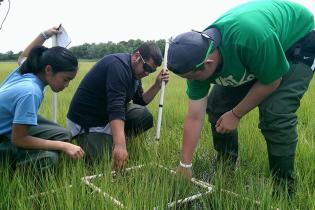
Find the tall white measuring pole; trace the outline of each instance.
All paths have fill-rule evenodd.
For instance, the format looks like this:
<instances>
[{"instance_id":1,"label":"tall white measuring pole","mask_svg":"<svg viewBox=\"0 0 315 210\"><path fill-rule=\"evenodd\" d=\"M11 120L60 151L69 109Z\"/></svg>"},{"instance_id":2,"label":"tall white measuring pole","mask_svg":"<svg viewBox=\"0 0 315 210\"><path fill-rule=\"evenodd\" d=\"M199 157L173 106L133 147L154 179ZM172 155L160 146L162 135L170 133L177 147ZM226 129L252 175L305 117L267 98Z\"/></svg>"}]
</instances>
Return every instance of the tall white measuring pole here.
<instances>
[{"instance_id":1,"label":"tall white measuring pole","mask_svg":"<svg viewBox=\"0 0 315 210\"><path fill-rule=\"evenodd\" d=\"M71 43L71 39L68 35L64 27L60 24L57 30L59 30L59 31L58 35L53 35L52 38L52 47L58 46L65 47L65 48ZM56 123L57 123L57 93L52 91L52 121Z\"/></svg>"},{"instance_id":2,"label":"tall white measuring pole","mask_svg":"<svg viewBox=\"0 0 315 210\"><path fill-rule=\"evenodd\" d=\"M159 103L158 118L157 127L156 136L156 140L159 141L160 137L160 133L162 117L163 108L164 98L165 83L163 80L162 83L160 93L160 99ZM166 39L165 42L164 60L163 63L163 70L166 70L167 68L167 54L169 46L169 40Z\"/></svg>"},{"instance_id":3,"label":"tall white measuring pole","mask_svg":"<svg viewBox=\"0 0 315 210\"><path fill-rule=\"evenodd\" d=\"M52 92L52 121L56 123L57 123L57 93L53 91ZM58 46L57 45L57 39L56 35L53 35L52 38L52 47Z\"/></svg>"}]
</instances>

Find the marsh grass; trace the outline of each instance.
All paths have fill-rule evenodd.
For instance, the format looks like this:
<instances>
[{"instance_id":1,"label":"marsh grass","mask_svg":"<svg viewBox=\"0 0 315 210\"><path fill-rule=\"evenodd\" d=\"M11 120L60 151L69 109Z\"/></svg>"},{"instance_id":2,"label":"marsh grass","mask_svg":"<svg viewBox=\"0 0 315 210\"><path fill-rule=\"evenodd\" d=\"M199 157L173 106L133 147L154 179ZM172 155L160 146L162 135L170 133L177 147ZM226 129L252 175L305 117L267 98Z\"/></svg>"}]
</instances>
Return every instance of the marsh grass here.
<instances>
[{"instance_id":1,"label":"marsh grass","mask_svg":"<svg viewBox=\"0 0 315 210\"><path fill-rule=\"evenodd\" d=\"M58 167L43 174L31 168L23 168L13 169L6 160L0 164L0 209L118 209L114 204L82 183L81 177L96 174L108 174L101 178L92 181L108 193L121 199L128 209L149 209L158 205L162 210L169 201L191 195L200 189L161 170L153 167L147 167L129 174L131 176L121 177L114 181L109 175L111 170L111 162L110 157L106 157L98 164L87 165L82 161L73 161L63 154ZM268 161L265 141L258 128L258 111L254 110L242 120L239 127L240 161L238 170L229 173L225 166L221 166L214 177L210 177L215 187L214 192L188 205L179 208L186 209L269 209L278 207L282 209L315 209L314 193L315 185L315 147L314 143L315 117L314 103L315 93L315 84L313 81L301 102L301 106L297 113L299 117L298 131L299 137L295 165L295 172L297 184L297 191L293 200L289 202L283 192L277 198L272 196L272 184L268 168ZM133 139L128 143L129 159L129 166L144 164L149 165L160 164L172 169L176 168L180 155L183 121L187 108L187 98L185 94L185 81L175 75L171 74L171 82L166 86L160 143L155 142L155 128ZM207 180L211 174L211 160L216 155L213 148L209 123L205 120L200 141L193 160L194 178ZM58 123L66 127L66 116L69 104L74 93L82 78L94 63L90 62L80 62L80 69L77 76L64 91L58 94ZM50 120L51 117L51 91L47 88L44 100L39 113ZM12 62L0 63L0 83L17 64ZM151 111L156 122L159 95L148 107ZM148 87L155 80L154 75L144 79L144 86ZM42 192L51 192L44 195L38 195ZM253 201L260 201L259 205Z\"/></svg>"},{"instance_id":2,"label":"marsh grass","mask_svg":"<svg viewBox=\"0 0 315 210\"><path fill-rule=\"evenodd\" d=\"M144 209L152 209L155 207L159 207L163 210L167 205L169 203L195 195L207 191L205 189L185 180L182 178L173 174L169 171L156 165L152 164L153 165L145 165L140 168L131 170L122 174L115 176L114 178L109 174L93 179L92 183L102 189L102 191L107 193L122 203L128 205L125 205L127 209L132 209L133 206L140 206ZM103 181L106 179L110 181Z\"/></svg>"}]
</instances>

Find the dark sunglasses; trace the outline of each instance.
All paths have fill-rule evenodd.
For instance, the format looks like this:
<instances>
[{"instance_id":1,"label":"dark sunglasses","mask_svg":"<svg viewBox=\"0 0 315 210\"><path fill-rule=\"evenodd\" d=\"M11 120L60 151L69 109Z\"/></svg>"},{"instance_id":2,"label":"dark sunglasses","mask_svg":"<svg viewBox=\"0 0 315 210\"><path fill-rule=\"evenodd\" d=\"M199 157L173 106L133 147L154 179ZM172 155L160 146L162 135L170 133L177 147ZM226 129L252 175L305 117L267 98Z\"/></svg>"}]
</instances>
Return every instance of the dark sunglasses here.
<instances>
[{"instance_id":1,"label":"dark sunglasses","mask_svg":"<svg viewBox=\"0 0 315 210\"><path fill-rule=\"evenodd\" d=\"M193 31L201 34L203 38L207 39L209 42L209 46L204 59L203 60L203 61L195 66L195 70L199 69L203 67L203 65L208 57L210 53L212 53L215 48L215 46L214 39L207 34L205 34L205 33L194 30L191 31Z\"/></svg>"},{"instance_id":2,"label":"dark sunglasses","mask_svg":"<svg viewBox=\"0 0 315 210\"><path fill-rule=\"evenodd\" d=\"M141 55L140 53L140 57L143 63L143 67L146 72L152 73L156 71L156 69L155 69L145 62L145 61Z\"/></svg>"}]
</instances>

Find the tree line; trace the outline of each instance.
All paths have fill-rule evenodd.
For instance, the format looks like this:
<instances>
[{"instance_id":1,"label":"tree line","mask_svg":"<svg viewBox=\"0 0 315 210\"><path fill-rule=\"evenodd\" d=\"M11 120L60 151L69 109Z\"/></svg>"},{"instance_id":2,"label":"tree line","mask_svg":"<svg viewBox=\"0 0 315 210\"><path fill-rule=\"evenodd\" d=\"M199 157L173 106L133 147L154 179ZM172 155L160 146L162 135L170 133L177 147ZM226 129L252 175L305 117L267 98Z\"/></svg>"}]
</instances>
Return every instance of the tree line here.
<instances>
[{"instance_id":1,"label":"tree line","mask_svg":"<svg viewBox=\"0 0 315 210\"><path fill-rule=\"evenodd\" d=\"M106 43L101 43L97 44L93 43L91 44L87 43L69 48L74 54L78 59L99 59L108 54L124 52L131 53L145 41L138 39L135 40L131 39L128 41L121 41L117 43L112 42L110 41ZM22 51L15 53L13 51L9 51L5 53L0 53L0 61L2 61L17 60ZM162 52L163 54L164 52L165 44L165 40L161 39L156 41L151 40L154 42L158 45Z\"/></svg>"}]
</instances>

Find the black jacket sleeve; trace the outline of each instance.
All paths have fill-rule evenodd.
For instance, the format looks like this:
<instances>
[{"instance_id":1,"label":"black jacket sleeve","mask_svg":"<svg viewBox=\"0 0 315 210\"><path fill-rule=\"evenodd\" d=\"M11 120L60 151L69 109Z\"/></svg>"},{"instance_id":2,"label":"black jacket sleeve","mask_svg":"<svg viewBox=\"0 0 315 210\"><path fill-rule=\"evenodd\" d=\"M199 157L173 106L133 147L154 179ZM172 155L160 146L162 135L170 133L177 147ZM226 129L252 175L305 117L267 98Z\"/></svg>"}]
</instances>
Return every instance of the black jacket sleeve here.
<instances>
[{"instance_id":1,"label":"black jacket sleeve","mask_svg":"<svg viewBox=\"0 0 315 210\"><path fill-rule=\"evenodd\" d=\"M148 104L143 100L143 91L144 93L143 89L141 80L140 79L138 87L135 94L133 98L133 103L144 106Z\"/></svg>"},{"instance_id":2,"label":"black jacket sleeve","mask_svg":"<svg viewBox=\"0 0 315 210\"><path fill-rule=\"evenodd\" d=\"M111 63L111 66L108 72L106 83L107 83L107 110L109 121L109 122L115 119L120 119L125 121L126 117L125 118L126 110L125 106L126 104L127 92L130 85L130 75L128 75L128 71L126 71L126 69L123 64L118 61Z\"/></svg>"}]
</instances>

